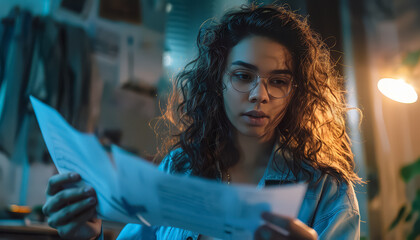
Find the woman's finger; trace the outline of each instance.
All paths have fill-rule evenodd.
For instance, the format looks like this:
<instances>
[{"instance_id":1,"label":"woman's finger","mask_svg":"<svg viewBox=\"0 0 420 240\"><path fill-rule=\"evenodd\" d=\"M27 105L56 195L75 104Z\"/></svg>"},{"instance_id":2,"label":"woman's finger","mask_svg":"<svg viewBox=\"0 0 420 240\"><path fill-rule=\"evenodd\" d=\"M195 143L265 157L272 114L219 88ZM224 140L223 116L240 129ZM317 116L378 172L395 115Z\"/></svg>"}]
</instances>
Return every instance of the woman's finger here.
<instances>
[{"instance_id":1,"label":"woman's finger","mask_svg":"<svg viewBox=\"0 0 420 240\"><path fill-rule=\"evenodd\" d=\"M255 232L254 235L254 239L257 240L282 240L291 239L279 232L266 225L262 225L264 226L260 226Z\"/></svg>"},{"instance_id":2,"label":"woman's finger","mask_svg":"<svg viewBox=\"0 0 420 240\"><path fill-rule=\"evenodd\" d=\"M73 239L81 239L80 234L87 235L85 234L89 235L88 231L95 231L94 226L96 224L101 222L101 220L97 218L96 210L97 209L93 208L81 214L73 220L64 225L57 229L60 233L61 232L60 236L65 236L71 233L71 238L69 235L68 238ZM91 226L93 228L87 227L89 228L86 228L86 224Z\"/></svg>"},{"instance_id":3,"label":"woman's finger","mask_svg":"<svg viewBox=\"0 0 420 240\"><path fill-rule=\"evenodd\" d=\"M296 239L305 240L311 240L318 239L318 235L316 231L312 228L309 227L298 219L293 219L290 224L290 233L292 237L293 235Z\"/></svg>"},{"instance_id":4,"label":"woman's finger","mask_svg":"<svg viewBox=\"0 0 420 240\"><path fill-rule=\"evenodd\" d=\"M263 219L264 220L269 223L288 231L290 230L290 225L293 219L289 217L273 214L269 212L265 212L261 214Z\"/></svg>"},{"instance_id":5,"label":"woman's finger","mask_svg":"<svg viewBox=\"0 0 420 240\"><path fill-rule=\"evenodd\" d=\"M63 189L63 185L71 183L74 183L80 180L80 175L74 172L70 172L72 173L61 174L55 175L50 178L47 186L46 193L48 195L55 195L55 194Z\"/></svg>"},{"instance_id":6,"label":"woman's finger","mask_svg":"<svg viewBox=\"0 0 420 240\"><path fill-rule=\"evenodd\" d=\"M63 226L69 230L67 231L75 231L79 228L81 224L84 224L89 221L95 218L96 218L96 209L94 208L92 208L84 212L75 218L70 222L65 225L67 226Z\"/></svg>"},{"instance_id":7,"label":"woman's finger","mask_svg":"<svg viewBox=\"0 0 420 240\"><path fill-rule=\"evenodd\" d=\"M284 216L282 216L267 212L262 214L262 218L267 222L267 226L274 230L283 234L284 235L288 236L292 239L306 240L310 240L317 239L318 236L315 230L309 227L303 223L299 220Z\"/></svg>"},{"instance_id":8,"label":"woman's finger","mask_svg":"<svg viewBox=\"0 0 420 240\"><path fill-rule=\"evenodd\" d=\"M82 214L81 214L74 219L75 222L83 223L88 221L96 217L96 208L92 208L90 209Z\"/></svg>"},{"instance_id":9,"label":"woman's finger","mask_svg":"<svg viewBox=\"0 0 420 240\"><path fill-rule=\"evenodd\" d=\"M67 205L71 204L78 201L88 197L91 196L95 196L95 192L93 188L88 186L86 187L65 189L59 192L55 195L52 197L48 198L42 209L44 214L44 215L49 216L50 214L59 210Z\"/></svg>"},{"instance_id":10,"label":"woman's finger","mask_svg":"<svg viewBox=\"0 0 420 240\"><path fill-rule=\"evenodd\" d=\"M48 219L48 223L51 227L56 228L59 226L67 224L70 221L74 221L75 218L79 217L79 215L86 211L91 209L95 205L97 201L95 197L90 197L88 198L63 208L54 214Z\"/></svg>"}]
</instances>

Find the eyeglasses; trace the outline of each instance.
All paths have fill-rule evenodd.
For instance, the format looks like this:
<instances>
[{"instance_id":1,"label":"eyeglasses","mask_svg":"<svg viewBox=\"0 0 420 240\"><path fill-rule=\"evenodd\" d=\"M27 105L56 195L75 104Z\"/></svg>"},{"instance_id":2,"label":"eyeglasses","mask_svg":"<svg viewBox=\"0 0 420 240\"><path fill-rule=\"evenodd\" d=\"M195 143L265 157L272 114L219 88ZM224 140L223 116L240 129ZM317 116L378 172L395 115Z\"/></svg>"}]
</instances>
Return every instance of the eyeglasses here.
<instances>
[{"instance_id":1,"label":"eyeglasses","mask_svg":"<svg viewBox=\"0 0 420 240\"><path fill-rule=\"evenodd\" d=\"M292 87L296 87L296 85L293 85L292 75L288 73L281 73L279 74L272 74L265 78L268 80L265 83L266 88L269 96L273 98L282 98L286 97L290 94ZM250 70L239 69L226 73L229 75L231 84L233 88L239 92L247 93L255 89L258 84L258 80L262 78L257 72Z\"/></svg>"}]
</instances>

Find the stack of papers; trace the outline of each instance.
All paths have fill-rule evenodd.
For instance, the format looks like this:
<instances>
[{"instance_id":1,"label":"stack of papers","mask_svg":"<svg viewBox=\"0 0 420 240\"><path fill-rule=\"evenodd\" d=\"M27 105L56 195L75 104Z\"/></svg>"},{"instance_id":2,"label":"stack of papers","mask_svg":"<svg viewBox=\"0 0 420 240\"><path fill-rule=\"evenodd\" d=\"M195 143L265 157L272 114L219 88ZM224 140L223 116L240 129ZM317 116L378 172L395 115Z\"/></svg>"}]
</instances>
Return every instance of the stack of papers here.
<instances>
[{"instance_id":1,"label":"stack of papers","mask_svg":"<svg viewBox=\"0 0 420 240\"><path fill-rule=\"evenodd\" d=\"M79 132L68 124L57 111L33 97L30 98L45 142L55 165L60 173L73 172L79 173L83 181L95 189L98 197L97 211L100 217L104 219L126 223L136 223L145 225L170 226L181 228L206 235L224 239L253 239L253 233L263 222L261 218L261 212L268 211L289 217L296 218L306 190L306 184L297 184L259 189L254 186L248 185L225 184L214 181L191 176L177 175L172 175L159 171L156 166L116 146L112 146L112 153L107 153L94 135Z\"/></svg>"}]
</instances>

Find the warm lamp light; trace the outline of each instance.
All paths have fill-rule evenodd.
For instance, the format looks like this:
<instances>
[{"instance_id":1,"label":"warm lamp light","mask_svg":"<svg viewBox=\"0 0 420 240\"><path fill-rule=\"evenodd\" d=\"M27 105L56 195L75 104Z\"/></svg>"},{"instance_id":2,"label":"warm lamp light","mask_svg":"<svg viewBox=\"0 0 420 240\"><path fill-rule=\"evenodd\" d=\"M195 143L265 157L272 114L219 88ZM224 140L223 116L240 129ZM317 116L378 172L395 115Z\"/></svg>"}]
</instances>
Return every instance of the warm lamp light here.
<instances>
[{"instance_id":1,"label":"warm lamp light","mask_svg":"<svg viewBox=\"0 0 420 240\"><path fill-rule=\"evenodd\" d=\"M379 80L377 85L380 92L387 97L395 101L403 103L413 103L417 101L418 97L417 93L413 86L411 85L403 79L383 78ZM411 83L420 79L420 50L407 53L399 66L395 70L394 76L403 76L408 78Z\"/></svg>"},{"instance_id":2,"label":"warm lamp light","mask_svg":"<svg viewBox=\"0 0 420 240\"><path fill-rule=\"evenodd\" d=\"M378 88L381 93L387 97L395 101L397 101L403 103L413 103L417 101L418 97L418 96L415 90L412 86L402 79L384 78L383 78L379 80L378 84Z\"/></svg>"}]
</instances>

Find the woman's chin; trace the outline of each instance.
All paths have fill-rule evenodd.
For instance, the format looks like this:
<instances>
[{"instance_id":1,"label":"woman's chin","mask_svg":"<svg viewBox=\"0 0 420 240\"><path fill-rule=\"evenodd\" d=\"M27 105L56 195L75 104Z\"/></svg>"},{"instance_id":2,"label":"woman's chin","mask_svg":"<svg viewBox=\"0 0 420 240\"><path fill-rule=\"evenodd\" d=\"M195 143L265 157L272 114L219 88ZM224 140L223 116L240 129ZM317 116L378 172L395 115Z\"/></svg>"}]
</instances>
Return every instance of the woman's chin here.
<instances>
[{"instance_id":1,"label":"woman's chin","mask_svg":"<svg viewBox=\"0 0 420 240\"><path fill-rule=\"evenodd\" d=\"M271 139L272 134L267 133L267 132L265 129L261 128L259 129L255 128L251 129L247 128L248 129L244 129L244 131L240 131L241 134L248 137L260 139L267 139L267 140Z\"/></svg>"}]
</instances>

